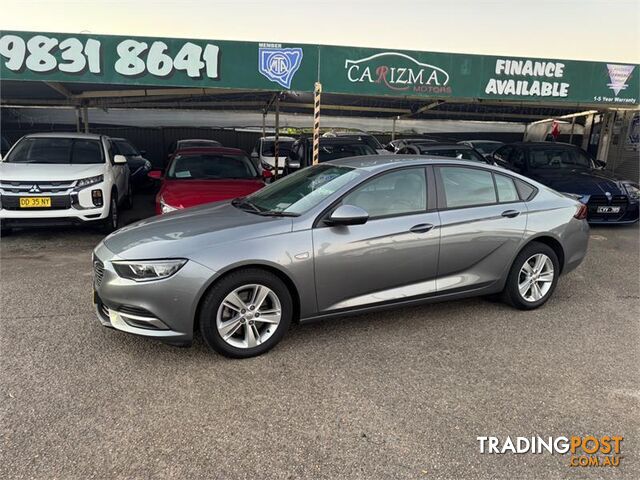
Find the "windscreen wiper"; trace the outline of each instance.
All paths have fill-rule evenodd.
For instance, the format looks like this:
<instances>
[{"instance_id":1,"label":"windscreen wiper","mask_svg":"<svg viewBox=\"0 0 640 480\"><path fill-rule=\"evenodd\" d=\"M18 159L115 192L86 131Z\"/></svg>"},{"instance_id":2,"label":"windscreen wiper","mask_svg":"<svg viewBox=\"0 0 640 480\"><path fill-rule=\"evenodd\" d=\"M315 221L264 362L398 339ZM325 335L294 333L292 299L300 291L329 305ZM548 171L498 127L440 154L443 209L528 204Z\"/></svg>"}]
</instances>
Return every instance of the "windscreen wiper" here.
<instances>
[{"instance_id":1,"label":"windscreen wiper","mask_svg":"<svg viewBox=\"0 0 640 480\"><path fill-rule=\"evenodd\" d=\"M298 217L300 214L292 212L280 211L262 211L258 213L258 214L262 216L283 217Z\"/></svg>"},{"instance_id":2,"label":"windscreen wiper","mask_svg":"<svg viewBox=\"0 0 640 480\"><path fill-rule=\"evenodd\" d=\"M261 210L255 205L245 200L245 197L241 197L234 199L231 203L232 205L245 211L248 211L256 213L262 213L262 210ZM246 208L244 207L248 207L248 209Z\"/></svg>"}]
</instances>

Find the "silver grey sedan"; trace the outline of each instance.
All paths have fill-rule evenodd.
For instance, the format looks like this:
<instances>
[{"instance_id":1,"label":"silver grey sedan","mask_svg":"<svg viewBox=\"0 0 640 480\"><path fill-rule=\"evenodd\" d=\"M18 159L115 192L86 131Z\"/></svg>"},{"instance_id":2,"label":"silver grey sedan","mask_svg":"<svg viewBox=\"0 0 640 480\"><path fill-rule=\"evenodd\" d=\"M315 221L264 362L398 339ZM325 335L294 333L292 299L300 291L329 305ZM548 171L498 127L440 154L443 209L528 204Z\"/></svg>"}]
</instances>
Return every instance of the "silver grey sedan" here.
<instances>
[{"instance_id":1,"label":"silver grey sedan","mask_svg":"<svg viewBox=\"0 0 640 480\"><path fill-rule=\"evenodd\" d=\"M181 345L189 345L197 329L211 348L229 357L249 357L266 352L282 339L292 321L307 321L440 300L482 295L498 296L519 310L541 307L553 293L560 275L577 267L586 255L589 229L584 205L531 180L498 167L458 160L393 155L342 159L304 169L243 198L205 205L144 220L124 228L105 238L94 250L94 300L98 317L104 326Z\"/></svg>"}]
</instances>

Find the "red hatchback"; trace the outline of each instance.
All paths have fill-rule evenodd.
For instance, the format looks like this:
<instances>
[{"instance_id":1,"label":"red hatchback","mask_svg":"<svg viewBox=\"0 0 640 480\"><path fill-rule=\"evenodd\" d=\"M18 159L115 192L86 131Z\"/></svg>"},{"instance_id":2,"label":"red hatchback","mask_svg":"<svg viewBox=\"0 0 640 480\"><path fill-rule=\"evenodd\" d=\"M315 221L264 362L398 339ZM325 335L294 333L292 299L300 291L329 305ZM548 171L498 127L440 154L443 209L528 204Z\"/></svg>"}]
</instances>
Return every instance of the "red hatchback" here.
<instances>
[{"instance_id":1,"label":"red hatchback","mask_svg":"<svg viewBox=\"0 0 640 480\"><path fill-rule=\"evenodd\" d=\"M271 176L270 172L265 172L261 175L243 150L221 147L207 147L180 150L176 152L163 175L161 171L155 170L149 173L149 177L161 180L161 186L156 198L156 213L160 214L197 205L235 198L247 195L265 186L263 175Z\"/></svg>"}]
</instances>

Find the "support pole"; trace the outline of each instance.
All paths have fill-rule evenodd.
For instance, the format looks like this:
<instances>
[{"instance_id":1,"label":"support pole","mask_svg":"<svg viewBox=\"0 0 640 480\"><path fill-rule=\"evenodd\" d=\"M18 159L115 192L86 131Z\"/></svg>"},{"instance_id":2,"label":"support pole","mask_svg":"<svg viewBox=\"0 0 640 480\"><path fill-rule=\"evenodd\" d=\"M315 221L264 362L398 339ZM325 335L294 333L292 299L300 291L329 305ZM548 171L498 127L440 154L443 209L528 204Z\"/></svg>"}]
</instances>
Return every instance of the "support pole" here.
<instances>
[{"instance_id":1,"label":"support pole","mask_svg":"<svg viewBox=\"0 0 640 480\"><path fill-rule=\"evenodd\" d=\"M280 102L280 96L281 95L277 94L275 102L275 133L274 146L275 168L275 177L277 180L279 171L279 124Z\"/></svg>"},{"instance_id":2,"label":"support pole","mask_svg":"<svg viewBox=\"0 0 640 480\"><path fill-rule=\"evenodd\" d=\"M572 117L571 129L570 134L569 143L572 144L573 142L574 129L575 125L575 121L576 117Z\"/></svg>"},{"instance_id":3,"label":"support pole","mask_svg":"<svg viewBox=\"0 0 640 480\"><path fill-rule=\"evenodd\" d=\"M264 111L262 115L262 137L266 137L266 111Z\"/></svg>"},{"instance_id":4,"label":"support pole","mask_svg":"<svg viewBox=\"0 0 640 480\"><path fill-rule=\"evenodd\" d=\"M317 166L319 159L319 149L320 127L320 112L321 100L322 86L320 82L316 82L314 88L314 113L313 136L313 157L312 164Z\"/></svg>"},{"instance_id":5,"label":"support pole","mask_svg":"<svg viewBox=\"0 0 640 480\"><path fill-rule=\"evenodd\" d=\"M84 130L85 133L89 133L89 128L88 111L88 107L84 105L83 110Z\"/></svg>"},{"instance_id":6,"label":"support pole","mask_svg":"<svg viewBox=\"0 0 640 480\"><path fill-rule=\"evenodd\" d=\"M396 126L397 117L393 117L392 124L392 128L391 141L393 141L395 140Z\"/></svg>"}]
</instances>

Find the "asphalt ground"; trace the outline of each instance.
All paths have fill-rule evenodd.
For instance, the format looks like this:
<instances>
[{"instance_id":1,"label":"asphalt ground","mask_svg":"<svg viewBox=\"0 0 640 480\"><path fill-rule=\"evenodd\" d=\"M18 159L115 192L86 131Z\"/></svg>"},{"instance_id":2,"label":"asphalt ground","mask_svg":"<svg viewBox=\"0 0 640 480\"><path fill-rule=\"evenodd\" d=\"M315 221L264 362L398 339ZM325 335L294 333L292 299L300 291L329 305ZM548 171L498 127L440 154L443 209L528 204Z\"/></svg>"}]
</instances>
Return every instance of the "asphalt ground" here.
<instances>
[{"instance_id":1,"label":"asphalt ground","mask_svg":"<svg viewBox=\"0 0 640 480\"><path fill-rule=\"evenodd\" d=\"M101 478L314 479L460 479L464 478L525 479L639 478L640 388L639 236L637 227L592 228L589 256L578 270L561 278L553 298L538 311L522 312L480 299L435 304L292 327L282 343L267 355L247 360L229 360L209 351L200 338L188 350L102 328L91 310L91 251L101 238L98 232L74 228L17 231L0 240L0 382L1 436L0 478L77 479ZM588 435L623 435L620 467L570 467L568 454L480 454L477 436ZM151 206L150 197L141 197L128 219L136 218Z\"/></svg>"}]
</instances>

